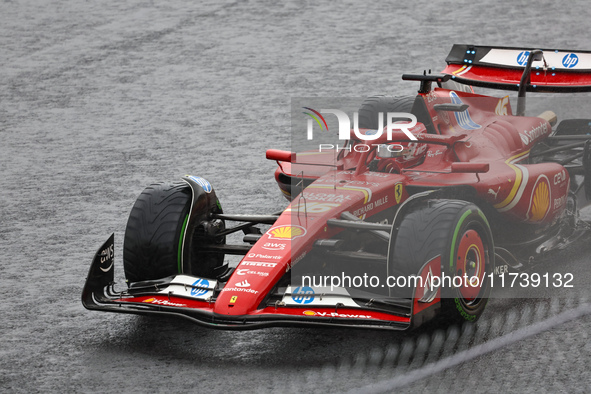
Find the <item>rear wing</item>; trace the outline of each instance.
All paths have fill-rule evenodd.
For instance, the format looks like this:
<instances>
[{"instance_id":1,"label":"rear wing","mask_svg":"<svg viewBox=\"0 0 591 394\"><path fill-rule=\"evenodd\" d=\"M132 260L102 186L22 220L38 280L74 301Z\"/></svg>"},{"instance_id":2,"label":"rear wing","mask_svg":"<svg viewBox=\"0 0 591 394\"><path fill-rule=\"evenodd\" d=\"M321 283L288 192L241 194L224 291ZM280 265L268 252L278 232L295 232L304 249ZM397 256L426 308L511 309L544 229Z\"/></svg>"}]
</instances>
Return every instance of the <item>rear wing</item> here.
<instances>
[{"instance_id":1,"label":"rear wing","mask_svg":"<svg viewBox=\"0 0 591 394\"><path fill-rule=\"evenodd\" d=\"M529 83L524 84L527 91L536 92L591 92L591 51L576 51L548 49L462 45L455 44L446 59L448 65L441 73L451 75L452 80L463 84L488 88L507 90L520 90L520 83L529 70ZM533 51L537 56L532 56Z\"/></svg>"}]
</instances>

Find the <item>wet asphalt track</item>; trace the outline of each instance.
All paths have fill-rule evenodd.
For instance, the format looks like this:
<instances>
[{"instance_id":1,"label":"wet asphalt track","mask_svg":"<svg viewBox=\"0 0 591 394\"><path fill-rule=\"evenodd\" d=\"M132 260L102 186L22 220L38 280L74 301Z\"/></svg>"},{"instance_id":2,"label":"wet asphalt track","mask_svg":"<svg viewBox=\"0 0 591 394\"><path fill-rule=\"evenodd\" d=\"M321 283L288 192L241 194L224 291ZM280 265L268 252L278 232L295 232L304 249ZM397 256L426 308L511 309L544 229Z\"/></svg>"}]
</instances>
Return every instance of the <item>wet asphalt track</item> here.
<instances>
[{"instance_id":1,"label":"wet asphalt track","mask_svg":"<svg viewBox=\"0 0 591 394\"><path fill-rule=\"evenodd\" d=\"M548 0L527 4L422 1L367 5L361 2L268 2L115 1L74 3L13 0L0 2L0 391L163 392L276 391L289 382L284 391L344 391L386 378L388 373L373 374L371 369L352 378L335 380L330 366L344 365L374 349L385 349L408 338L397 333L278 328L249 332L210 331L184 322L85 311L78 300L93 252L115 230L119 266L116 274L122 282L121 247L128 212L144 186L154 181L172 180L188 172L211 180L227 212L262 213L281 209L285 203L273 181L274 164L263 159L266 147L289 148L290 98L313 96L361 97L372 94L412 94L416 86L399 80L400 73L442 68L444 59L453 42L590 49L587 4L581 1L563 5ZM446 372L415 388L433 392L471 387L484 391L582 391L590 386L588 331L588 317L472 361L458 374ZM588 280L589 253L578 249L556 260L578 274L578 293L563 291L554 295L579 300ZM537 304L537 300L491 300L488 316L516 305L521 311ZM328 365L325 374L310 378L309 372ZM579 350L565 354L564 342Z\"/></svg>"}]
</instances>

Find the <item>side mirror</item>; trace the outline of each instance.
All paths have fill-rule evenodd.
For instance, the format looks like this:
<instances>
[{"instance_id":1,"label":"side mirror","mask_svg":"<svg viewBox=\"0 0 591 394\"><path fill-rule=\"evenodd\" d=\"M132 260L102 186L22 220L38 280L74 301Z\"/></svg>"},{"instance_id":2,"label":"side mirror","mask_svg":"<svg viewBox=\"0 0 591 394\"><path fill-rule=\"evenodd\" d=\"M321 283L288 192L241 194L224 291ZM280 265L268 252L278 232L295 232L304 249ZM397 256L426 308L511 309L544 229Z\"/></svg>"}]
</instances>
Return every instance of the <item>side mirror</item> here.
<instances>
[{"instance_id":1,"label":"side mirror","mask_svg":"<svg viewBox=\"0 0 591 394\"><path fill-rule=\"evenodd\" d=\"M295 160L296 154L292 152L273 149L268 149L266 152L266 158L270 160L280 161L285 162L295 162Z\"/></svg>"}]
</instances>

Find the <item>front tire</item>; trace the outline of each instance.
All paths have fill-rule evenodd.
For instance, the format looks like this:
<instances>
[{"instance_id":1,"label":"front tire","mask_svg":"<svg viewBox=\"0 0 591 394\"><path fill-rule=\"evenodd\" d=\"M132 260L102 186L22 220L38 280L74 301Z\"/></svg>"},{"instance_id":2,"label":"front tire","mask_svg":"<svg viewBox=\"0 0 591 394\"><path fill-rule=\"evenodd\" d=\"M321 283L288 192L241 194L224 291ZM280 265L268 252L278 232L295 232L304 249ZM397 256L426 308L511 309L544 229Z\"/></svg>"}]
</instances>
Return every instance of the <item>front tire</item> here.
<instances>
[{"instance_id":1,"label":"front tire","mask_svg":"<svg viewBox=\"0 0 591 394\"><path fill-rule=\"evenodd\" d=\"M458 200L429 200L410 211L403 217L395 238L390 246L389 269L391 275L396 272L403 275L416 275L424 264L437 256L441 256L441 274L451 278L458 277L463 279L461 286L449 285L446 281L441 288L441 309L438 320L445 323L458 323L477 320L484 311L491 290L489 275L494 269L494 245L489 223L480 208L469 202ZM478 282L469 280L478 277ZM464 280L464 274L468 279Z\"/></svg>"},{"instance_id":2,"label":"front tire","mask_svg":"<svg viewBox=\"0 0 591 394\"><path fill-rule=\"evenodd\" d=\"M178 274L189 274L211 278L217 276L223 264L224 254L199 251L204 244L225 244L225 237L217 237L206 234L204 229L214 227L221 231L224 227L223 221L214 221L188 224L188 216L191 208L192 192L188 184L180 183L162 183L154 184L146 188L137 199L131 211L125 232L123 257L125 274L128 282L134 282L159 279ZM201 216L207 217L214 213L223 213L215 196L216 205L201 207L208 212L203 212ZM189 248L188 261L181 259L183 237L186 233L185 248Z\"/></svg>"}]
</instances>

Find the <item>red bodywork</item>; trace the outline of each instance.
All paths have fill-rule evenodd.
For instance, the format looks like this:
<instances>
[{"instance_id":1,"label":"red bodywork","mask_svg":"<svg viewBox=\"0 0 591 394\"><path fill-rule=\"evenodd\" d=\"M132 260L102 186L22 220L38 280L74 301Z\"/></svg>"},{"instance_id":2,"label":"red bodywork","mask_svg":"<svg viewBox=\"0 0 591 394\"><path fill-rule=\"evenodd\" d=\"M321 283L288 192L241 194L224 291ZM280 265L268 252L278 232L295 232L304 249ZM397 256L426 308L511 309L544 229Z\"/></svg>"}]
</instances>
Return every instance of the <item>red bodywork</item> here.
<instances>
[{"instance_id":1,"label":"red bodywork","mask_svg":"<svg viewBox=\"0 0 591 394\"><path fill-rule=\"evenodd\" d=\"M286 210L245 256L214 302L177 298L164 295L117 299L119 303L157 302L161 307L170 302L201 311L208 315L228 318L298 316L312 321L331 319L334 324L339 319L374 320L410 324L411 316L350 308L304 307L264 306L264 300L273 290L277 283L290 269L292 262L309 253L317 239L331 239L343 229L326 226L327 219L338 219L344 210L366 220L382 211L403 203L410 196L406 189L410 185L432 189L469 185L485 201L510 220L548 225L556 221L564 209L564 204L553 204L556 200L563 201L568 191L568 175L562 166L554 163L526 164L531 147L550 133L551 125L542 118L512 116L509 104L501 99L437 88L418 97L425 102L437 134L429 134L422 123L411 129L419 139L414 146L422 160L408 169L398 162L399 173L369 171L367 164L376 152L352 152L334 162L334 153L306 152L295 156L293 162L281 162L276 174L290 177L303 171L304 177L314 181L304 189L304 199L297 195ZM458 123L453 113L436 111L433 105L451 103L450 94L455 94L466 104L472 121L481 127L474 130L465 130ZM429 305L416 302L423 294L420 288L413 304L414 315L430 307L437 307L438 296ZM293 159L291 154L270 152L270 158ZM396 135L401 143L409 145L407 136ZM500 102L508 115L497 115ZM452 170L458 163L466 163L457 170ZM436 270L440 270L439 264L431 264ZM427 267L420 273L426 277ZM387 142L384 137L375 143Z\"/></svg>"},{"instance_id":2,"label":"red bodywork","mask_svg":"<svg viewBox=\"0 0 591 394\"><path fill-rule=\"evenodd\" d=\"M410 130L419 140L411 143L404 133L395 133L389 142L385 134L372 144L398 143L404 146L406 157L378 159L375 150L357 152L354 148L363 141L350 140L351 152L336 154L332 152L307 152L295 154L269 150L267 158L279 161L275 176L283 193L292 201L274 223L249 250L226 283L218 285L216 296L208 299L190 298L169 293L116 297L95 308L134 313L146 313L152 306L163 312L176 314L191 318L200 323L221 328L241 328L280 324L320 324L407 328L418 314L438 307L439 293L428 302L417 302L427 291L418 287L408 313L391 313L363 307L314 305L287 305L283 302L268 303L269 295L277 291L277 283L288 274L294 264L311 252L317 240L334 238L344 229L328 225L327 221L340 218L344 211L366 221L375 222L373 218L404 203L414 193L424 190L470 190L478 200L508 222L527 224L543 229L554 225L564 212L569 188L569 174L562 165L554 163L529 164L529 153L533 146L551 133L552 128L548 121L537 117L514 116L508 99L437 88L420 94L416 98L426 111L421 122ZM490 79L499 74L497 79L512 83L522 74L515 70L494 70L493 75L484 68L460 66L452 63L444 72L451 74L472 73L472 78ZM426 262L418 274L425 278L428 274L439 275L441 268L437 261ZM468 104L468 109L462 112L436 109L437 104ZM300 173L305 186L302 199L297 177ZM370 164L377 159L377 166L370 171ZM542 77L532 76L532 82Z\"/></svg>"}]
</instances>

